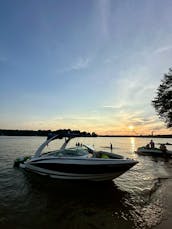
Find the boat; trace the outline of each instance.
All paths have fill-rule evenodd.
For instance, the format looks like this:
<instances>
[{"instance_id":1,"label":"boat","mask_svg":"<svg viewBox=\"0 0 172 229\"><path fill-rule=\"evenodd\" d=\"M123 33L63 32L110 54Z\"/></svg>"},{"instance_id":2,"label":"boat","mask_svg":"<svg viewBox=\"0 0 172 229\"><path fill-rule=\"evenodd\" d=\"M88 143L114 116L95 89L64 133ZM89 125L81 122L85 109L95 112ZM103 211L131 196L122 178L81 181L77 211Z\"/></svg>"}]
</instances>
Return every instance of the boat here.
<instances>
[{"instance_id":1,"label":"boat","mask_svg":"<svg viewBox=\"0 0 172 229\"><path fill-rule=\"evenodd\" d=\"M156 143L159 145L163 145L161 144L168 145L172 145L172 143L166 142L168 143Z\"/></svg>"},{"instance_id":2,"label":"boat","mask_svg":"<svg viewBox=\"0 0 172 229\"><path fill-rule=\"evenodd\" d=\"M140 147L136 150L138 151L134 151L138 154L148 156L163 157L171 157L172 155L172 151L169 150L163 151L161 149L157 148L148 148L144 146Z\"/></svg>"},{"instance_id":3,"label":"boat","mask_svg":"<svg viewBox=\"0 0 172 229\"><path fill-rule=\"evenodd\" d=\"M121 175L127 171L132 167L138 163L138 162L132 159L125 158L121 155L115 154L110 152L102 151L95 151L95 149L90 146L86 145L78 146L70 148L67 148L67 145L74 136L69 135L64 137L65 141L63 145L58 150L52 151L46 153L42 153L45 147L51 142L57 139L63 138L62 136L56 135L47 140L38 148L33 156L29 157L20 157L15 160L14 165L15 166L34 173L47 176L54 178L60 179L79 180L102 181L111 180Z\"/></svg>"}]
</instances>

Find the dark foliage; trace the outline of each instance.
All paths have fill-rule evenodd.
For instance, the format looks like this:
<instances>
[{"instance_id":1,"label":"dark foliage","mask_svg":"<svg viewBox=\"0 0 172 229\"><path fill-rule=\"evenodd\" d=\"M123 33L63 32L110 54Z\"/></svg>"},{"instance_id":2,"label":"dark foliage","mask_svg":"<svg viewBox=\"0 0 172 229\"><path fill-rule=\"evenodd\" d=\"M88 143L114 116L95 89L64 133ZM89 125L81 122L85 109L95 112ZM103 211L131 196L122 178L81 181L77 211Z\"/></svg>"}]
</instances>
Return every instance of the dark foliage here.
<instances>
[{"instance_id":1,"label":"dark foliage","mask_svg":"<svg viewBox=\"0 0 172 229\"><path fill-rule=\"evenodd\" d=\"M166 123L167 127L168 128L172 128L172 68L170 68L169 71L169 73L164 75L164 79L162 80L160 85L157 90L157 94L155 98L152 100L152 104L154 107L160 118Z\"/></svg>"},{"instance_id":2,"label":"dark foliage","mask_svg":"<svg viewBox=\"0 0 172 229\"><path fill-rule=\"evenodd\" d=\"M63 129L55 130L57 131L45 130L37 130L39 131L31 130L14 130L0 129L0 135L13 136L48 136L49 133L61 135L64 136L62 135L72 134L79 137L97 137L97 134L93 132L93 133L86 132L82 132L78 130Z\"/></svg>"}]
</instances>

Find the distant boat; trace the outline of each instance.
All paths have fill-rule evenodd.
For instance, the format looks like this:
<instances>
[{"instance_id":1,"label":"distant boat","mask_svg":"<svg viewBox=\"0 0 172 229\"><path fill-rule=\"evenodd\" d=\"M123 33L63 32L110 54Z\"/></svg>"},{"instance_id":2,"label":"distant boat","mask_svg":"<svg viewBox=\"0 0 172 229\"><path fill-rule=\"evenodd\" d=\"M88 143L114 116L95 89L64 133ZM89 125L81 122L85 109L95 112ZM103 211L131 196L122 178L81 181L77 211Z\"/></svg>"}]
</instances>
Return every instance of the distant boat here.
<instances>
[{"instance_id":1,"label":"distant boat","mask_svg":"<svg viewBox=\"0 0 172 229\"><path fill-rule=\"evenodd\" d=\"M168 143L168 142L164 145L172 145L172 143Z\"/></svg>"},{"instance_id":2,"label":"distant boat","mask_svg":"<svg viewBox=\"0 0 172 229\"><path fill-rule=\"evenodd\" d=\"M123 156L103 151L96 151L91 147L84 145L81 147L66 148L68 142L74 137L72 136L65 137L65 141L61 148L57 150L42 154L43 149L53 140L63 138L60 136L55 136L49 139L48 139L39 147L35 153L35 155L29 158L17 158L14 165L28 171L42 175L45 175L54 178L62 179L85 180L98 181L111 180L119 176L127 171L136 164L139 163L132 159L124 158Z\"/></svg>"},{"instance_id":3,"label":"distant boat","mask_svg":"<svg viewBox=\"0 0 172 229\"><path fill-rule=\"evenodd\" d=\"M143 146L141 147L139 147L136 152L137 154L142 155L148 156L165 157L167 156L170 157L172 156L172 151L167 150L166 152L163 151L157 148L152 148L154 149L150 148L147 148Z\"/></svg>"},{"instance_id":4,"label":"distant boat","mask_svg":"<svg viewBox=\"0 0 172 229\"><path fill-rule=\"evenodd\" d=\"M168 145L172 145L172 143L167 143L169 142L165 143L156 143L159 145L163 145L161 144Z\"/></svg>"}]
</instances>

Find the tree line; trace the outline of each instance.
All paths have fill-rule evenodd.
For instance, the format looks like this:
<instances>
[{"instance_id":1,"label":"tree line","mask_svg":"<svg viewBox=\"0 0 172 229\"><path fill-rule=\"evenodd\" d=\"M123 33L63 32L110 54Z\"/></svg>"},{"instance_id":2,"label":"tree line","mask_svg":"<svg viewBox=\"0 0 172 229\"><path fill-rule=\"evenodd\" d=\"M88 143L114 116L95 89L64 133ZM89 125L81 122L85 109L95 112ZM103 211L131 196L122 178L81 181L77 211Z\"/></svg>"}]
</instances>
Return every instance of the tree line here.
<instances>
[{"instance_id":1,"label":"tree line","mask_svg":"<svg viewBox=\"0 0 172 229\"><path fill-rule=\"evenodd\" d=\"M69 133L75 135L82 137L95 137L98 135L94 132L90 133L85 131L81 132L80 130L62 129L57 130L53 131L49 130L14 130L4 129L0 129L0 135L11 136L47 136L51 133L56 135L57 134L64 135Z\"/></svg>"}]
</instances>

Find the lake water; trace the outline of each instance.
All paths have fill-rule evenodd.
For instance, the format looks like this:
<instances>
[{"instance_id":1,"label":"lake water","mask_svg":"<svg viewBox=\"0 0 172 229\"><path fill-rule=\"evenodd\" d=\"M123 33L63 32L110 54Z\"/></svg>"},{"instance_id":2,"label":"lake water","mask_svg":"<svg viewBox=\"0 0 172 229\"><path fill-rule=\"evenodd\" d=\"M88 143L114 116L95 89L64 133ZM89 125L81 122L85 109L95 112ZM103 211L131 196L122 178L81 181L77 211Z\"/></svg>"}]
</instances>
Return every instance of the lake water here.
<instances>
[{"instance_id":1,"label":"lake water","mask_svg":"<svg viewBox=\"0 0 172 229\"><path fill-rule=\"evenodd\" d=\"M19 156L28 155L32 155L40 144L45 140L45 137L14 137L0 136L0 228L14 228L18 229L22 228L36 228L81 229L146 228L159 227L158 225L169 220L172 216L172 160L166 160L162 158L154 158L146 156L140 156L133 152L140 146L145 145L151 140L148 138L106 138L101 137L93 138L78 138L71 140L70 146L74 146L78 142L88 144L102 150L111 143L113 144L113 152L132 158L140 162L124 174L110 183L88 182L61 181L25 173L19 169L13 168L13 161ZM172 139L159 139L155 138L154 143L164 143L168 142L172 143ZM55 149L59 144L54 142L52 146L48 146L47 150ZM172 150L171 145L167 148Z\"/></svg>"}]
</instances>

